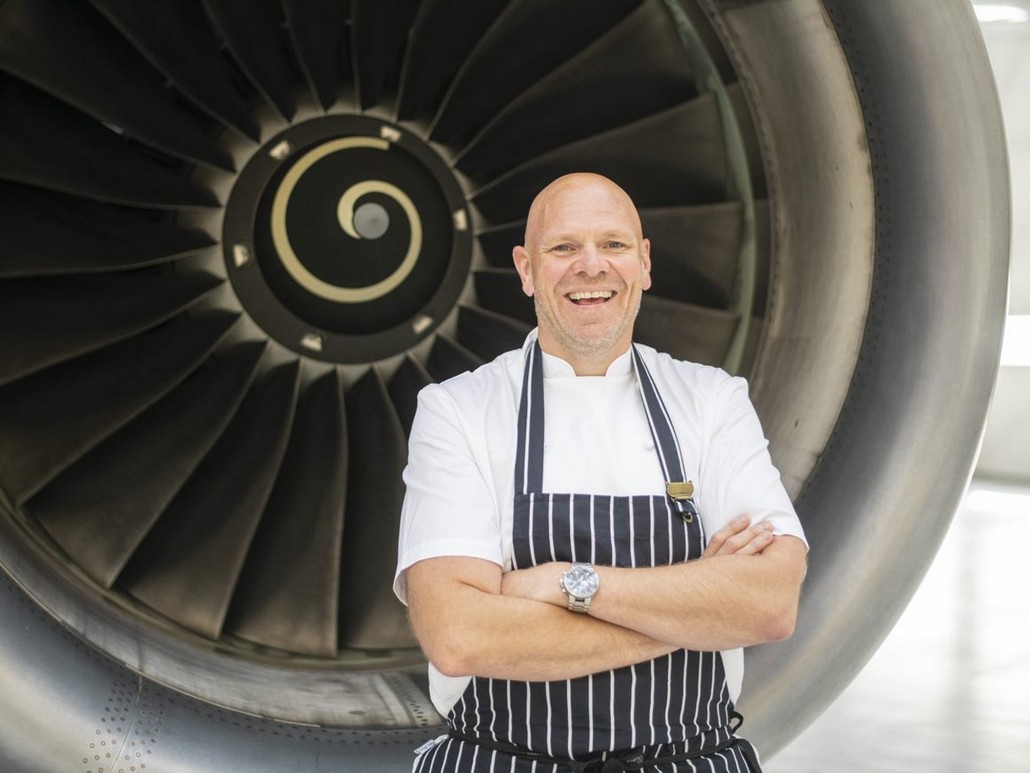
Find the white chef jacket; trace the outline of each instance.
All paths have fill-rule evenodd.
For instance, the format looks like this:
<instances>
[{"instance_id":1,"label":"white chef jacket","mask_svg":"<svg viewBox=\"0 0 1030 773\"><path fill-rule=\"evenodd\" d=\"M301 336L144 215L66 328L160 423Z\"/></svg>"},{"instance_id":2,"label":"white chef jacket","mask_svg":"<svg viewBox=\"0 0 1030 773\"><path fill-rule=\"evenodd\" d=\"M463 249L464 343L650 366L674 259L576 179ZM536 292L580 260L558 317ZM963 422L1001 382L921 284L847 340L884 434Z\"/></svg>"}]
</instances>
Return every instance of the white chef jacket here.
<instances>
[{"instance_id":1,"label":"white chef jacket","mask_svg":"<svg viewBox=\"0 0 1030 773\"><path fill-rule=\"evenodd\" d=\"M526 351L537 338L533 330L520 350L510 351L477 369L422 389L409 441L409 460L403 476L407 489L402 511L394 592L406 602L404 569L423 559L444 556L474 557L497 563L507 572L512 566L512 528L517 420ZM713 367L678 361L649 347L636 344L678 433L687 478L695 484L695 500L708 538L740 513L775 523L775 533L805 539L800 522L768 454L767 442L747 394L747 382ZM544 353L543 362L545 414L543 492L625 495L665 494L665 484L632 367L629 350L613 362L604 376L577 377L568 362ZM446 677L429 664L430 690L435 707L444 717L469 683L469 677ZM731 699L738 699L743 676L743 652L738 649L722 652Z\"/></svg>"}]
</instances>

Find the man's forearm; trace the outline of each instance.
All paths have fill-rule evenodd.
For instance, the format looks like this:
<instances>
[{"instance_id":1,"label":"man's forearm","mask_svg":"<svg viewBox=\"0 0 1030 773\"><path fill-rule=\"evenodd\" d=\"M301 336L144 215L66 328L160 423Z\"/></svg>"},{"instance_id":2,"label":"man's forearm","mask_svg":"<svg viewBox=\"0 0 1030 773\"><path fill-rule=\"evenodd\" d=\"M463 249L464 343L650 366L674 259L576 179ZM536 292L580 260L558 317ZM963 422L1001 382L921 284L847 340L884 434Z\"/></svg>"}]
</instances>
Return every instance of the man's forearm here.
<instances>
[{"instance_id":1,"label":"man's forearm","mask_svg":"<svg viewBox=\"0 0 1030 773\"><path fill-rule=\"evenodd\" d=\"M416 564L407 570L411 622L428 659L443 673L453 676L467 675L528 681L542 681L574 678L660 657L679 648L675 644L659 642L642 633L540 601L501 594L499 566L494 581L490 565L476 567L473 574L468 574L468 559L439 558ZM459 562L460 580L454 580L453 562Z\"/></svg>"},{"instance_id":2,"label":"man's forearm","mask_svg":"<svg viewBox=\"0 0 1030 773\"><path fill-rule=\"evenodd\" d=\"M590 616L638 632L650 638L694 650L722 650L786 638L793 630L800 588L805 572L806 548L801 541L791 537L779 537L759 555L721 555L677 565L649 568L596 567L602 583L590 607ZM544 564L504 579L512 593L561 607L566 601L557 586L557 578L568 564Z\"/></svg>"}]
</instances>

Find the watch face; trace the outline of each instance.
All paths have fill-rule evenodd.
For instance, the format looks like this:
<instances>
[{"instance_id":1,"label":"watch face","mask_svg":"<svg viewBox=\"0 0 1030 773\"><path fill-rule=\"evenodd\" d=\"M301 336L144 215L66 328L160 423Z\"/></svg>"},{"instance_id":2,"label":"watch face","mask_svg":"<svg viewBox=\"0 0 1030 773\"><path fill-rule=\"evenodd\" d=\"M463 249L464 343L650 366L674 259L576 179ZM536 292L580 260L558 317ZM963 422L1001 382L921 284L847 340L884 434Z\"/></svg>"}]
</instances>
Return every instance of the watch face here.
<instances>
[{"instance_id":1,"label":"watch face","mask_svg":"<svg viewBox=\"0 0 1030 773\"><path fill-rule=\"evenodd\" d=\"M574 565L565 574L564 584L567 592L575 598L585 598L591 596L597 591L599 584L599 577L591 566Z\"/></svg>"}]
</instances>

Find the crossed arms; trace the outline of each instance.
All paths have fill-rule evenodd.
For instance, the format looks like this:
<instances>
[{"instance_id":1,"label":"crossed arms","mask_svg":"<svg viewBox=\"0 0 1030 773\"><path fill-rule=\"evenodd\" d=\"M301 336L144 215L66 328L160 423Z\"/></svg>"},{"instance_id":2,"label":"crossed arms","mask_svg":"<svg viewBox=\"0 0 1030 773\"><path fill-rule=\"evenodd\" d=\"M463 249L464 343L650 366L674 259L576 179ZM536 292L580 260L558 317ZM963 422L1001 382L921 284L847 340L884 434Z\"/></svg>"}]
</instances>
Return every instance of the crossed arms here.
<instances>
[{"instance_id":1,"label":"crossed arms","mask_svg":"<svg viewBox=\"0 0 1030 773\"><path fill-rule=\"evenodd\" d=\"M421 560L406 569L407 595L411 624L427 657L443 673L450 676L472 675L526 681L570 679L659 657L677 649L720 650L784 639L793 633L801 584L805 575L807 548L801 540L790 536L774 536L767 521L751 525L746 517L739 517L714 535L701 559L670 566L643 568L596 567L602 583L587 615L567 611L567 599L559 587L559 577L570 564L553 562L502 574L501 566L478 558L442 557Z\"/></svg>"}]
</instances>

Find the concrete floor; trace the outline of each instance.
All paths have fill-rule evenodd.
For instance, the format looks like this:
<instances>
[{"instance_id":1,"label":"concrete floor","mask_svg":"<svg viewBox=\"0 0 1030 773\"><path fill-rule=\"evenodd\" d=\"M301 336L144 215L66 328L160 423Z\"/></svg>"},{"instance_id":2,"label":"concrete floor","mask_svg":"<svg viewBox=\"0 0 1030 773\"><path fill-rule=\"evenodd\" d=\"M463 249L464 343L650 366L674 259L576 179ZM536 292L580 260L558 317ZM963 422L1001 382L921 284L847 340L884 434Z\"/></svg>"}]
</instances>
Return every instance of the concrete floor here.
<instances>
[{"instance_id":1,"label":"concrete floor","mask_svg":"<svg viewBox=\"0 0 1030 773\"><path fill-rule=\"evenodd\" d=\"M764 766L767 773L1018 773L1030 770L1030 489L975 479L929 572L901 619L863 671L819 719Z\"/></svg>"}]
</instances>

